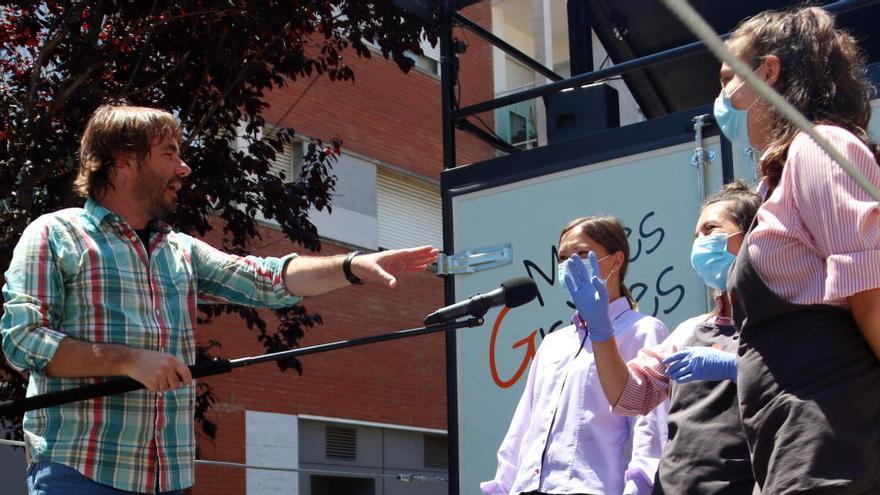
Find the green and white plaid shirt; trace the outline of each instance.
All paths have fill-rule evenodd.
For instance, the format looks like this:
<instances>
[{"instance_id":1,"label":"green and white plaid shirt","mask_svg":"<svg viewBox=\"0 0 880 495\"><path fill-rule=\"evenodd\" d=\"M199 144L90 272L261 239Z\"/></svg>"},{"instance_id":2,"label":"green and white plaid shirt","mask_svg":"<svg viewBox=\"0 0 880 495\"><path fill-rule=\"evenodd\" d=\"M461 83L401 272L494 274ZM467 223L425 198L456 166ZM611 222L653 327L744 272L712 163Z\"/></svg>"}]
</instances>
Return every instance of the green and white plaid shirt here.
<instances>
[{"instance_id":1,"label":"green and white plaid shirt","mask_svg":"<svg viewBox=\"0 0 880 495\"><path fill-rule=\"evenodd\" d=\"M63 338L70 336L87 342L110 343L167 352L192 365L195 359L196 302L224 302L263 307L288 307L300 300L287 292L283 283L283 269L292 255L281 258L240 257L221 252L202 241L170 230L167 224L154 222L149 255L134 230L119 216L89 199L84 208L68 209L42 216L28 226L16 247L3 289L4 311L0 324L3 351L12 365L30 373L28 397L94 383L99 380L48 378L44 371ZM31 456L73 467L89 478L123 490L149 493L182 489L192 485L195 444L193 421L195 387L191 384L173 392L158 394L143 390L27 412L23 424Z\"/></svg>"}]
</instances>

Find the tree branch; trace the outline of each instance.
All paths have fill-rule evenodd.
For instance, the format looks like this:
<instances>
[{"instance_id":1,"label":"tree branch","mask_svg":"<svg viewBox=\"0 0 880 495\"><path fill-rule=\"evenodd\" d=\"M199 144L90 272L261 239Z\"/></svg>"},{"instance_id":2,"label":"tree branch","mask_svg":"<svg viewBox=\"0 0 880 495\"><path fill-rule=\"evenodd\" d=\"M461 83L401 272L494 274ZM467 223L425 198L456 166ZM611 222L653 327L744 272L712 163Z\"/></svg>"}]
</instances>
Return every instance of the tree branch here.
<instances>
[{"instance_id":1,"label":"tree branch","mask_svg":"<svg viewBox=\"0 0 880 495\"><path fill-rule=\"evenodd\" d=\"M287 22L283 27L280 32L276 34L270 42L266 44L255 57L244 65L241 70L231 83L227 85L222 94L216 99L207 112L203 114L197 125L190 134L182 148L188 147L192 140L199 136L202 128L205 124L213 115L232 90L241 83L248 71L257 63L262 61L269 52L269 51L289 30L291 23Z\"/></svg>"},{"instance_id":2,"label":"tree branch","mask_svg":"<svg viewBox=\"0 0 880 495\"><path fill-rule=\"evenodd\" d=\"M59 95L53 99L52 104L47 113L47 116L51 118L56 116L64 108L64 104L74 91L84 84L93 73L104 65L103 60L101 60L92 64L81 72L79 76L62 91L61 91Z\"/></svg>"},{"instance_id":3,"label":"tree branch","mask_svg":"<svg viewBox=\"0 0 880 495\"><path fill-rule=\"evenodd\" d=\"M39 80L42 69L46 64L51 55L68 33L66 23L62 21L62 24L58 31L41 49L32 69L30 77L30 83L25 100L25 120L30 126L34 125L30 118L33 116L34 104Z\"/></svg>"},{"instance_id":4,"label":"tree branch","mask_svg":"<svg viewBox=\"0 0 880 495\"><path fill-rule=\"evenodd\" d=\"M138 60L133 68L128 80L122 90L123 94L130 87L142 63L147 52L146 46L141 51ZM154 25L150 24L147 29L144 41L145 45L149 44L150 37L154 29ZM147 18L152 17L158 4L158 0L154 0Z\"/></svg>"},{"instance_id":5,"label":"tree branch","mask_svg":"<svg viewBox=\"0 0 880 495\"><path fill-rule=\"evenodd\" d=\"M198 100L198 97L193 97L187 110L180 115L181 122L186 121L186 120L192 112ZM202 72L200 83L204 83L208 78L211 68L212 68L214 59L212 58L208 64L205 64L204 69ZM223 33L217 47L216 51L219 53L225 42L227 37L227 33ZM201 84L197 85L201 87Z\"/></svg>"},{"instance_id":6,"label":"tree branch","mask_svg":"<svg viewBox=\"0 0 880 495\"><path fill-rule=\"evenodd\" d=\"M188 59L192 52L186 52L182 57L181 56L170 69L162 72L161 76L153 81L143 86L127 91L124 89L130 86L127 84L120 92L112 94L113 99L124 99L128 97L139 93L147 89L157 85L172 74L183 65L184 62Z\"/></svg>"}]
</instances>

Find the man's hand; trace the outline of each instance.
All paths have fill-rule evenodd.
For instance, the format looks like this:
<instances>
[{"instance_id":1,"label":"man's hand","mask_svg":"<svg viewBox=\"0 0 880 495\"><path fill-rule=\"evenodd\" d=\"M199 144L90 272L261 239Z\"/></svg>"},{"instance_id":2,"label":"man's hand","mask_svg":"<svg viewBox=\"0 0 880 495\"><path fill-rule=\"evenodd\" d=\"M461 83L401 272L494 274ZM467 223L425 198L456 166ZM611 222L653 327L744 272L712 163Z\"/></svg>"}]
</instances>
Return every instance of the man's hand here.
<instances>
[{"instance_id":1,"label":"man's hand","mask_svg":"<svg viewBox=\"0 0 880 495\"><path fill-rule=\"evenodd\" d=\"M125 370L127 376L139 382L152 392L160 392L176 389L191 382L192 378L190 371L184 363L170 354L144 349L131 349L131 357Z\"/></svg>"},{"instance_id":2,"label":"man's hand","mask_svg":"<svg viewBox=\"0 0 880 495\"><path fill-rule=\"evenodd\" d=\"M106 344L81 341L71 337L65 337L61 342L54 356L46 368L46 374L51 377L64 378L119 376L127 376L139 382L151 391L158 392L176 389L192 381L192 376L186 365L174 356L166 353L114 344Z\"/></svg>"},{"instance_id":3,"label":"man's hand","mask_svg":"<svg viewBox=\"0 0 880 495\"><path fill-rule=\"evenodd\" d=\"M396 276L403 273L424 271L429 264L436 262L439 250L430 246L424 246L415 248L390 250L357 256L351 261L352 273L366 282L372 281L381 283L391 288L395 287L397 283Z\"/></svg>"}]
</instances>

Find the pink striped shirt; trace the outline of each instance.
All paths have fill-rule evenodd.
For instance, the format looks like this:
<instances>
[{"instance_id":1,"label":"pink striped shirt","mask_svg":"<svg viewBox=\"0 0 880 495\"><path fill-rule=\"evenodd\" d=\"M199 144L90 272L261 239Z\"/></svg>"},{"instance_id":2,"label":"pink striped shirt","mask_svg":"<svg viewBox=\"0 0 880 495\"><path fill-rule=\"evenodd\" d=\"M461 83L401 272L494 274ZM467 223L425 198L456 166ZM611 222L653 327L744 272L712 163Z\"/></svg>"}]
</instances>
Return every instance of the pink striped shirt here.
<instances>
[{"instance_id":1,"label":"pink striped shirt","mask_svg":"<svg viewBox=\"0 0 880 495\"><path fill-rule=\"evenodd\" d=\"M701 324L708 324L731 325L733 320L710 313L691 318L679 324L673 332L658 346L646 347L639 351L636 357L627 363L630 375L617 404L613 407L612 412L619 415L627 416L646 415L669 397L670 380L664 373L666 366L662 364L662 360L683 348L685 343L691 338L696 327Z\"/></svg>"},{"instance_id":2,"label":"pink striped shirt","mask_svg":"<svg viewBox=\"0 0 880 495\"><path fill-rule=\"evenodd\" d=\"M792 142L779 184L757 213L759 222L750 236L748 246L750 256L764 281L781 298L796 304L830 304L847 308L847 297L860 292L880 287L880 206L850 178L840 166L831 160L811 138L801 132ZM839 127L821 125L816 128L876 186L880 188L880 169L871 152L856 136Z\"/></svg>"}]
</instances>

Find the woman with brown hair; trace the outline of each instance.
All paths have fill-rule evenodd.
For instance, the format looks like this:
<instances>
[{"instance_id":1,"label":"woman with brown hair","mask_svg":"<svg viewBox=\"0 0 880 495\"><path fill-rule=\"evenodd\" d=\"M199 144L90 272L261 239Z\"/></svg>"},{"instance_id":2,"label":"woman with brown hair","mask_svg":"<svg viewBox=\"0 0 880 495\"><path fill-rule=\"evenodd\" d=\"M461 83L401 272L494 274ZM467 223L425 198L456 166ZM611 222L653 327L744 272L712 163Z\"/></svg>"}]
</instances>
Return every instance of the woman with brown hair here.
<instances>
[{"instance_id":1,"label":"woman with brown hair","mask_svg":"<svg viewBox=\"0 0 880 495\"><path fill-rule=\"evenodd\" d=\"M725 186L705 202L695 229L691 261L694 268L707 285L716 291L716 309L682 322L662 344L642 349L636 358L627 362L618 350L614 338L592 344L597 372L607 399L612 404L614 413L629 416L648 414L668 398L670 402L668 418L669 438L660 462L652 494L677 494L751 495L755 486L746 439L740 423L737 399L736 366L737 332L732 320L732 311L726 287L727 273L741 246L744 231L751 223L761 203L760 197L741 181ZM574 278L571 297L581 308L584 295L578 293L578 288L587 287L587 301L600 295L591 291L587 280Z\"/></svg>"},{"instance_id":2,"label":"woman with brown hair","mask_svg":"<svg viewBox=\"0 0 880 495\"><path fill-rule=\"evenodd\" d=\"M510 425L509 430L498 451L498 468L494 479L480 484L485 495L536 494L629 494L645 495L650 492L653 478L666 436L665 407L637 419L618 416L612 413L594 370L595 362L589 341L595 337L576 316L570 326L556 330L545 337L532 363L525 388ZM629 255L629 247L624 229L615 217L580 217L564 227L559 239L559 258L564 260L578 253L596 252L600 258L596 264L597 276L607 288L610 301L605 310L609 332L616 337L621 353L628 358L634 357L642 347L655 345L666 337L668 331L660 320L639 313L624 283ZM568 278L564 262L560 267L559 281ZM628 454L631 439L632 455Z\"/></svg>"},{"instance_id":3,"label":"woman with brown hair","mask_svg":"<svg viewBox=\"0 0 880 495\"><path fill-rule=\"evenodd\" d=\"M764 493L880 493L880 329L880 206L810 139L764 101L725 64L720 68L722 91L715 103L715 117L729 140L748 143L762 154L759 163L766 198L736 260L729 280L735 319L741 331L737 365L739 406L744 429L748 439L755 476ZM879 149L869 140L866 130L870 115L869 90L863 58L852 36L835 27L834 18L822 9L813 7L777 12L764 12L742 22L726 42L732 52L817 126L817 130L876 186L880 186Z\"/></svg>"}]
</instances>

